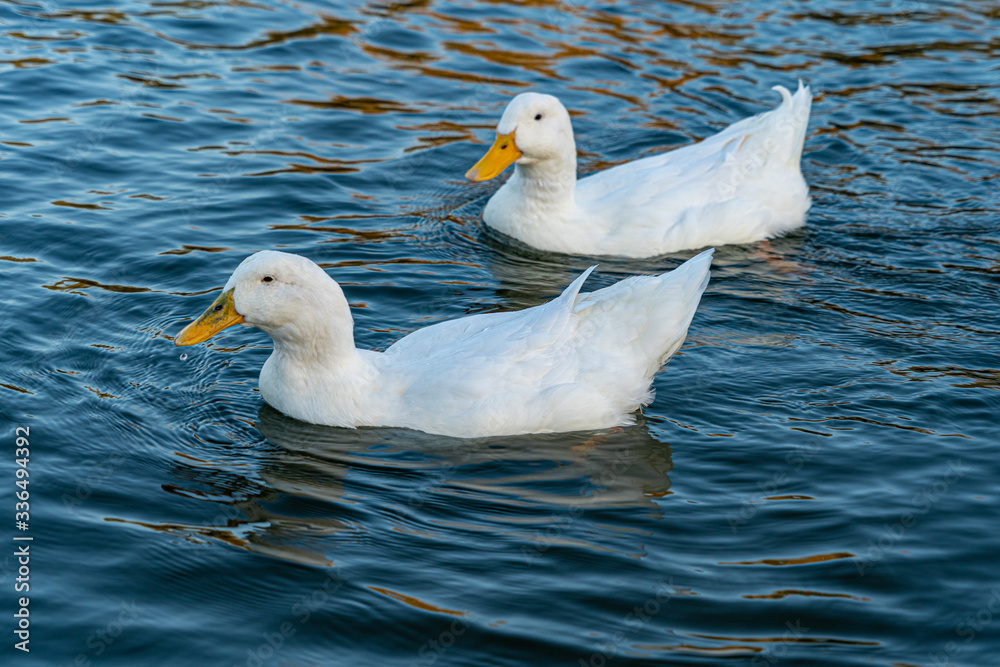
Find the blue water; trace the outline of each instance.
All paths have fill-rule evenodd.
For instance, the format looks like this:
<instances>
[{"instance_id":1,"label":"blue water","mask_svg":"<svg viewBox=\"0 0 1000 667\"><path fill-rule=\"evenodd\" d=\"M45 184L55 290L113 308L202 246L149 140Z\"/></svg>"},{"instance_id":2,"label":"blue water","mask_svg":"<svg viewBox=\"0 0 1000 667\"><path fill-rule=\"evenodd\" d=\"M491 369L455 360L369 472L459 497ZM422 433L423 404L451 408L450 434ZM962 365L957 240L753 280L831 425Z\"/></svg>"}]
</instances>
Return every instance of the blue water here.
<instances>
[{"instance_id":1,"label":"blue water","mask_svg":"<svg viewBox=\"0 0 1000 667\"><path fill-rule=\"evenodd\" d=\"M1000 203L996 194L1000 157L1000 10L996 2L537 2L517 4L465 0L354 4L299 2L5 2L0 5L0 453L0 611L4 665L820 665L1000 665L1000 353ZM262 332L237 328L197 348L175 349L171 336L208 305L242 257L263 248L288 250L318 260L343 286L354 308L359 346L381 349L416 327L467 314L528 307L556 295L592 258L546 255L511 246L483 232L479 213L498 182L471 185L461 175L482 155L508 98L528 88L557 94L573 112L583 173L696 140L780 101L769 87L802 78L816 94L802 165L814 199L805 229L771 243L719 248L710 284L683 350L656 379L657 396L637 426L614 432L456 440L393 429L338 430L297 423L262 405L255 380L271 344ZM15 650L14 614L19 609L14 535L30 537L30 654ZM15 530L15 428L30 427L30 528ZM695 252L646 261L602 261L587 288L673 268Z\"/></svg>"}]
</instances>

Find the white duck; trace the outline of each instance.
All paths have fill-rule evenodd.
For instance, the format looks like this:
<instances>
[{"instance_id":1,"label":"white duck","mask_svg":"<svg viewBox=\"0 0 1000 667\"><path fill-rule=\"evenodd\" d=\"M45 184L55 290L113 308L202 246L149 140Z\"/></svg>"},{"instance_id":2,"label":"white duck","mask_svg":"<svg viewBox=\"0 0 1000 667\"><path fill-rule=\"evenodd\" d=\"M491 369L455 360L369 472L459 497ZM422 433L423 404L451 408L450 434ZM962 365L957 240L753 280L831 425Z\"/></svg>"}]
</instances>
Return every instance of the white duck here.
<instances>
[{"instance_id":1,"label":"white duck","mask_svg":"<svg viewBox=\"0 0 1000 667\"><path fill-rule=\"evenodd\" d=\"M436 324L407 335L383 352L355 348L351 311L340 286L312 261L297 255L271 251L259 252L242 261L210 308L176 336L178 346L198 344L231 325L256 326L269 334L275 345L260 374L259 387L264 400L283 413L303 421L340 427L381 426L405 427L437 434L464 437L602 429L634 422L632 412L652 399L651 378L681 345L708 281L712 249L664 275L633 277L590 294L579 291L593 267L582 274L559 297L543 305L519 311L482 314Z\"/></svg>"},{"instance_id":2,"label":"white duck","mask_svg":"<svg viewBox=\"0 0 1000 667\"><path fill-rule=\"evenodd\" d=\"M487 225L538 249L563 253L641 258L714 245L748 243L777 236L803 225L810 204L808 189L800 170L800 159L811 106L811 91L801 83L794 97L784 86L774 86L784 99L778 108L736 123L701 142L666 153L626 163L577 180L575 143L569 113L555 96L533 93L521 93L508 104L497 127L495 143L482 159L465 174L470 181L491 180L513 162L515 173L490 199L482 215Z\"/></svg>"}]
</instances>

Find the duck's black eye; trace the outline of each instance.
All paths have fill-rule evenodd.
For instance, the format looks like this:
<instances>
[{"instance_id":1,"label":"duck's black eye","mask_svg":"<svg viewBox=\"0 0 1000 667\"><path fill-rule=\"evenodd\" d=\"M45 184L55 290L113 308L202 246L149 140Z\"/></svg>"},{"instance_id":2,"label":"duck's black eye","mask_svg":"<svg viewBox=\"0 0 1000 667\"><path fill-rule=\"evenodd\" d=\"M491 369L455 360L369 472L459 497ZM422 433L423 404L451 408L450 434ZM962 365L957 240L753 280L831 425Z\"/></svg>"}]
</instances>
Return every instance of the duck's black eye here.
<instances>
[{"instance_id":1,"label":"duck's black eye","mask_svg":"<svg viewBox=\"0 0 1000 667\"><path fill-rule=\"evenodd\" d=\"M265 276L262 278L262 282L269 283L273 281L275 279L271 276Z\"/></svg>"},{"instance_id":2,"label":"duck's black eye","mask_svg":"<svg viewBox=\"0 0 1000 667\"><path fill-rule=\"evenodd\" d=\"M213 311L217 312L222 310L223 308L224 307L220 304L218 305L216 305L213 309Z\"/></svg>"},{"instance_id":3,"label":"duck's black eye","mask_svg":"<svg viewBox=\"0 0 1000 667\"><path fill-rule=\"evenodd\" d=\"M542 116L541 112L534 117L534 120L539 121L541 120L543 116Z\"/></svg>"}]
</instances>

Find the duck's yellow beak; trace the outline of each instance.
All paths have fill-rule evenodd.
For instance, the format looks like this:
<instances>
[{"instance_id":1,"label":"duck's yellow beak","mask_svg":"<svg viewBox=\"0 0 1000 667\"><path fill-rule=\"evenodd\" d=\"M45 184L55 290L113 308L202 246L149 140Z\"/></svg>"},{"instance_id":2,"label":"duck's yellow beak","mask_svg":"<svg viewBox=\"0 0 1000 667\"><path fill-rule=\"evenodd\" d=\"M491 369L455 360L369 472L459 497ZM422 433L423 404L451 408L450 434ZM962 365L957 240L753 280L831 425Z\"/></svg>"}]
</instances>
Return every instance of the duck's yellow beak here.
<instances>
[{"instance_id":1,"label":"duck's yellow beak","mask_svg":"<svg viewBox=\"0 0 1000 667\"><path fill-rule=\"evenodd\" d=\"M235 306L233 298L233 287L220 295L204 313L188 325L175 337L174 342L176 346L187 346L202 343L221 331L231 326L244 322L244 316L237 312Z\"/></svg>"},{"instance_id":2,"label":"duck's yellow beak","mask_svg":"<svg viewBox=\"0 0 1000 667\"><path fill-rule=\"evenodd\" d=\"M515 141L515 132L503 135L498 133L495 142L488 152L464 175L469 181L478 182L489 180L495 177L523 155L517 147Z\"/></svg>"}]
</instances>

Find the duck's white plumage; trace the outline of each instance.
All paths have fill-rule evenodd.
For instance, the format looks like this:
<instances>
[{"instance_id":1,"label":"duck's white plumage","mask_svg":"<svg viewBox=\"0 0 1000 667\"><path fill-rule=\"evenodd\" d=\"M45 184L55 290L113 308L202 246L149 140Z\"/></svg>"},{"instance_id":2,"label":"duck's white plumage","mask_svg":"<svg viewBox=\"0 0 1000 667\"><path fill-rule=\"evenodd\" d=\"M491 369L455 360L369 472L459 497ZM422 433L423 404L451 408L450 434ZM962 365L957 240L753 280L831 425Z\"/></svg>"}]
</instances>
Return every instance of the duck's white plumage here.
<instances>
[{"instance_id":1,"label":"duck's white plumage","mask_svg":"<svg viewBox=\"0 0 1000 667\"><path fill-rule=\"evenodd\" d=\"M517 154L514 174L488 202L483 215L486 225L537 248L559 253L645 257L712 245L748 243L780 235L802 225L811 201L799 166L811 105L811 91L800 82L794 96L782 86L775 86L783 101L776 109L743 120L698 143L655 156L629 162L576 181L576 148L569 115L556 97L528 92L513 98L497 127L498 141L482 161L466 174L471 181L492 178ZM481 168L492 159L493 170Z\"/></svg>"},{"instance_id":2,"label":"duck's white plumage","mask_svg":"<svg viewBox=\"0 0 1000 667\"><path fill-rule=\"evenodd\" d=\"M652 400L651 378L682 344L709 277L711 249L662 276L636 276L590 294L579 291L592 268L579 277L555 300L522 311L482 314L432 325L404 337L383 352L357 349L354 344L352 315L339 285L311 260L295 255L265 250L246 259L233 274L216 304L179 334L175 342L182 345L200 342L222 328L203 324L227 297L245 325L261 327L274 340L274 350L260 373L260 391L265 400L281 412L304 421L341 427L396 426L461 437L598 429L632 423L634 410Z\"/></svg>"}]
</instances>

